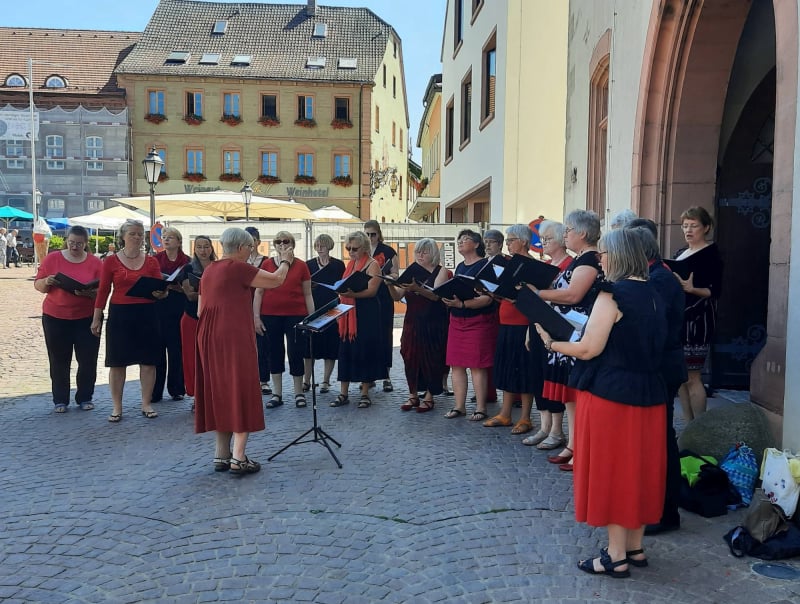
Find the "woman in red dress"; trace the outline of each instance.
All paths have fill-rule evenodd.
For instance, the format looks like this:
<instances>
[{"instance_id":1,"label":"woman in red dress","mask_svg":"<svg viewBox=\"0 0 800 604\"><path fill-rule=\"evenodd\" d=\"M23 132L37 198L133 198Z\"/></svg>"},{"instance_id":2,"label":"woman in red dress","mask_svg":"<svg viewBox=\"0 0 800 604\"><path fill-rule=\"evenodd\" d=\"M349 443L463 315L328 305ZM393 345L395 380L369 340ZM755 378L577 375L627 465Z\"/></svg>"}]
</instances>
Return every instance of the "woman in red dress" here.
<instances>
[{"instance_id":1,"label":"woman in red dress","mask_svg":"<svg viewBox=\"0 0 800 604\"><path fill-rule=\"evenodd\" d=\"M205 270L200 285L198 308L195 433L216 431L215 471L229 471L239 475L259 472L261 465L247 457L245 449L249 433L265 428L256 351L255 331L252 319L251 288L273 288L283 284L294 256L291 249L281 249L278 269L272 273L261 270L246 263L254 247L252 235L239 228L228 228L221 234L220 241L223 251L222 259L212 264Z\"/></svg>"}]
</instances>

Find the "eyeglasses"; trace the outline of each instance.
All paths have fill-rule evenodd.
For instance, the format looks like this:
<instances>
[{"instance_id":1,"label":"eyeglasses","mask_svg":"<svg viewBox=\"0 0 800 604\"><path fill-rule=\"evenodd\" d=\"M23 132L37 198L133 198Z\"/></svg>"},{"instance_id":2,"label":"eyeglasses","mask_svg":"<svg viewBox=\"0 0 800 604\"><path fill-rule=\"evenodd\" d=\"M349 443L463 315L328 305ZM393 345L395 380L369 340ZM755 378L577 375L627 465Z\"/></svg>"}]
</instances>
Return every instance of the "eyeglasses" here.
<instances>
[{"instance_id":1,"label":"eyeglasses","mask_svg":"<svg viewBox=\"0 0 800 604\"><path fill-rule=\"evenodd\" d=\"M292 243L292 241L288 239L284 239L282 240L275 240L274 243L276 245L281 245L279 244L288 245Z\"/></svg>"},{"instance_id":2,"label":"eyeglasses","mask_svg":"<svg viewBox=\"0 0 800 604\"><path fill-rule=\"evenodd\" d=\"M349 252L357 251L361 249L360 247L353 247L347 246L346 245L345 250Z\"/></svg>"},{"instance_id":3,"label":"eyeglasses","mask_svg":"<svg viewBox=\"0 0 800 604\"><path fill-rule=\"evenodd\" d=\"M574 227L571 227L567 226L569 227L565 227L564 231L565 235L569 233L570 232L575 230Z\"/></svg>"},{"instance_id":4,"label":"eyeglasses","mask_svg":"<svg viewBox=\"0 0 800 604\"><path fill-rule=\"evenodd\" d=\"M66 243L69 247L85 247L86 243L82 241L79 241L67 240Z\"/></svg>"},{"instance_id":5,"label":"eyeglasses","mask_svg":"<svg viewBox=\"0 0 800 604\"><path fill-rule=\"evenodd\" d=\"M373 232L370 233L366 233L370 238L377 237L379 233Z\"/></svg>"}]
</instances>

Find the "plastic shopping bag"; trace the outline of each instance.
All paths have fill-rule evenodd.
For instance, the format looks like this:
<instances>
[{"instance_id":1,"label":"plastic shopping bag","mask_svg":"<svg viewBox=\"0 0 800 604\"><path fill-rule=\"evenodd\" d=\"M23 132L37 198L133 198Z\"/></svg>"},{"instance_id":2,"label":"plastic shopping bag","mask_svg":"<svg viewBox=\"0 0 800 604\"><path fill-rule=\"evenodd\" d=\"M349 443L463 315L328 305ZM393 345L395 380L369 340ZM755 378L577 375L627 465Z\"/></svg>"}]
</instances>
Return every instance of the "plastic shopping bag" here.
<instances>
[{"instance_id":1,"label":"plastic shopping bag","mask_svg":"<svg viewBox=\"0 0 800 604\"><path fill-rule=\"evenodd\" d=\"M731 483L741 496L741 505L748 507L752 499L759 472L758 462L750 447L746 446L742 441L734 445L720 463L720 467L727 473Z\"/></svg>"},{"instance_id":2,"label":"plastic shopping bag","mask_svg":"<svg viewBox=\"0 0 800 604\"><path fill-rule=\"evenodd\" d=\"M795 513L800 495L800 459L798 459L788 451L781 451L774 448L765 449L761 470L762 488L771 502L781 507L788 518L792 517Z\"/></svg>"}]
</instances>

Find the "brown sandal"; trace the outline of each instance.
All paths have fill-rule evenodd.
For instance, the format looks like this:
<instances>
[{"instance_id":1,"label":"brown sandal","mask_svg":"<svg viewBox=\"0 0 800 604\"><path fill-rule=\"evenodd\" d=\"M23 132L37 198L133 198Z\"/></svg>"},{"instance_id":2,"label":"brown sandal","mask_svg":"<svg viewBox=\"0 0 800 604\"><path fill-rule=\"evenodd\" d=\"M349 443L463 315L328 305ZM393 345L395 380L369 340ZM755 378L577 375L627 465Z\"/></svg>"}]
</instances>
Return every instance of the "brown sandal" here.
<instances>
[{"instance_id":1,"label":"brown sandal","mask_svg":"<svg viewBox=\"0 0 800 604\"><path fill-rule=\"evenodd\" d=\"M418 396L409 396L408 401L400 406L401 411L409 411L414 408L420 408L420 400Z\"/></svg>"},{"instance_id":2,"label":"brown sandal","mask_svg":"<svg viewBox=\"0 0 800 604\"><path fill-rule=\"evenodd\" d=\"M417 413L424 413L430 411L434 409L434 404L435 404L433 399L426 399L428 398L422 400L421 404L416 410Z\"/></svg>"}]
</instances>

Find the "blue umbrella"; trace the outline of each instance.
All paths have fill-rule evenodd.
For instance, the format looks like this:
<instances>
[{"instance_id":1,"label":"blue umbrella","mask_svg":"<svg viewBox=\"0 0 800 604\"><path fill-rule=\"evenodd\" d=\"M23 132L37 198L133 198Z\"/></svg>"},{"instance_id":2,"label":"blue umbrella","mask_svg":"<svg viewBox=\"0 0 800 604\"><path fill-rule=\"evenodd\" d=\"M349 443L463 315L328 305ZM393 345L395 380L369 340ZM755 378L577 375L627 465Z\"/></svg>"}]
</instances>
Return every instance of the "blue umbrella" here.
<instances>
[{"instance_id":1,"label":"blue umbrella","mask_svg":"<svg viewBox=\"0 0 800 604\"><path fill-rule=\"evenodd\" d=\"M48 225L53 229L67 229L70 225L67 218L45 218Z\"/></svg>"}]
</instances>

